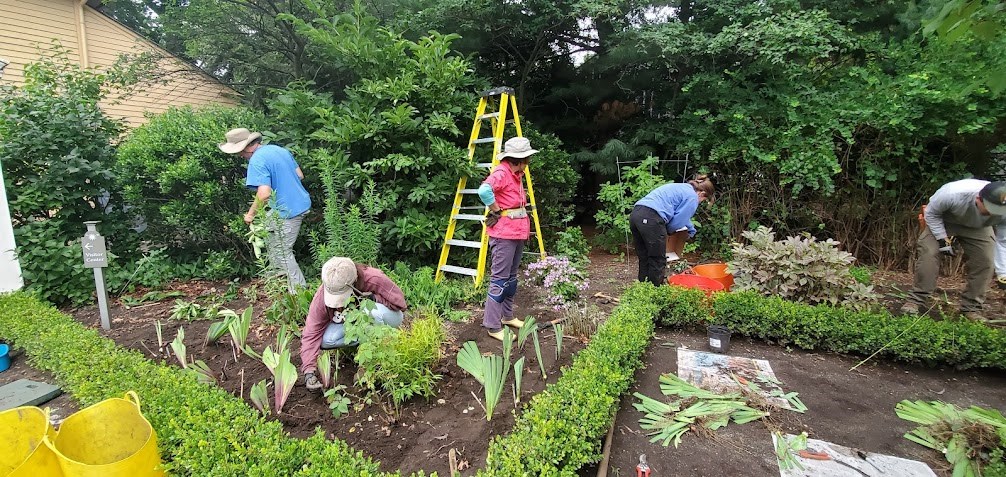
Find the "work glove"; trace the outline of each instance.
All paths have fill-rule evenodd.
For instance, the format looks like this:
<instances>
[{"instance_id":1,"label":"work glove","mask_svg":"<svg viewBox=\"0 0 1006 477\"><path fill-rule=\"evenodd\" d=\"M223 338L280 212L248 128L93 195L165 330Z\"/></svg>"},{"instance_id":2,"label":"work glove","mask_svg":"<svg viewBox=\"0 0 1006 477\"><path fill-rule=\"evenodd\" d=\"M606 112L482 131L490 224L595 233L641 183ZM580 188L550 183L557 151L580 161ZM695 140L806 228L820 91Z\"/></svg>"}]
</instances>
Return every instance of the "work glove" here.
<instances>
[{"instance_id":1,"label":"work glove","mask_svg":"<svg viewBox=\"0 0 1006 477\"><path fill-rule=\"evenodd\" d=\"M955 256L955 252L954 252L950 238L949 237L945 239L938 239L939 247L939 252L946 256L952 257Z\"/></svg>"},{"instance_id":2,"label":"work glove","mask_svg":"<svg viewBox=\"0 0 1006 477\"><path fill-rule=\"evenodd\" d=\"M495 211L490 211L486 218L485 224L489 228L495 226L499 221L502 215L500 210Z\"/></svg>"},{"instance_id":3,"label":"work glove","mask_svg":"<svg viewBox=\"0 0 1006 477\"><path fill-rule=\"evenodd\" d=\"M1002 289L1006 289L1006 276L998 276L996 280L998 288Z\"/></svg>"}]
</instances>

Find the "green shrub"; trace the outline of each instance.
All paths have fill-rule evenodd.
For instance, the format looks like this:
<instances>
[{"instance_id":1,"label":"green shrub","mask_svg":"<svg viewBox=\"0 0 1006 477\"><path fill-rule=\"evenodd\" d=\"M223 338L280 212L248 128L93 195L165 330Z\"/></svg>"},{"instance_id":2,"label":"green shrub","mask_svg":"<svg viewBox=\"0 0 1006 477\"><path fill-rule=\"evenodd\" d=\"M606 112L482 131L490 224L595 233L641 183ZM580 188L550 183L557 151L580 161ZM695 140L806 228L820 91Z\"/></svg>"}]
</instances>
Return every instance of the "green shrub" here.
<instances>
[{"instance_id":1,"label":"green shrub","mask_svg":"<svg viewBox=\"0 0 1006 477\"><path fill-rule=\"evenodd\" d=\"M351 449L343 441L327 439L321 430L306 440L292 439L283 430L280 421L265 420L241 400L217 387L198 383L194 376L174 367L155 364L136 351L125 350L69 317L23 293L0 296L0 337L23 349L35 367L53 374L62 387L85 406L110 397L122 396L127 390L135 390L140 397L144 414L156 431L165 468L170 475L189 476L312 476L335 475L382 475L376 462Z\"/></svg>"},{"instance_id":2,"label":"green shrub","mask_svg":"<svg viewBox=\"0 0 1006 477\"><path fill-rule=\"evenodd\" d=\"M390 333L378 339L361 343L354 358L364 372L360 382L374 389L380 389L389 396L397 408L413 396L420 395L428 398L434 394L434 386L441 377L433 372L433 368L443 356L443 348L445 333L441 319L436 314L414 319L406 329Z\"/></svg>"},{"instance_id":3,"label":"green shrub","mask_svg":"<svg viewBox=\"0 0 1006 477\"><path fill-rule=\"evenodd\" d=\"M554 244L555 255L559 255L567 257L577 269L584 271L589 263L590 244L585 237L582 230L579 226L567 227L557 233L557 237Z\"/></svg>"},{"instance_id":4,"label":"green shrub","mask_svg":"<svg viewBox=\"0 0 1006 477\"><path fill-rule=\"evenodd\" d=\"M871 267L863 266L854 266L849 269L850 273L857 282L864 285L872 285L872 280L873 270Z\"/></svg>"},{"instance_id":5,"label":"green shrub","mask_svg":"<svg viewBox=\"0 0 1006 477\"><path fill-rule=\"evenodd\" d=\"M776 242L774 231L761 225L756 231L745 231L742 235L750 241L749 245L735 244L729 270L734 276L734 289L738 291L752 290L760 293L812 304L826 303L834 305L840 304L853 308L864 308L875 302L877 297L871 286L858 283L850 273L850 266L855 260L854 256L838 249L838 243L830 239L822 242L806 233L803 237L792 236Z\"/></svg>"},{"instance_id":6,"label":"green shrub","mask_svg":"<svg viewBox=\"0 0 1006 477\"><path fill-rule=\"evenodd\" d=\"M659 164L657 157L649 157L636 167L623 167L620 183L613 183L609 182L602 184L598 196L603 208L594 214L600 234L596 237L597 244L611 252L617 251L620 245L624 244L630 231L628 216L635 203L657 187L667 182L662 176L651 173Z\"/></svg>"},{"instance_id":7,"label":"green shrub","mask_svg":"<svg viewBox=\"0 0 1006 477\"><path fill-rule=\"evenodd\" d=\"M485 299L485 290L474 287L469 279L455 279L447 278L438 283L435 280L434 268L428 267L422 267L412 272L405 263L398 262L393 270L387 274L402 290L411 309L427 309L452 321L465 321L469 315L468 311L454 309L458 306L480 302Z\"/></svg>"},{"instance_id":8,"label":"green shrub","mask_svg":"<svg viewBox=\"0 0 1006 477\"><path fill-rule=\"evenodd\" d=\"M654 299L661 291L649 284L641 283L632 286L607 321L601 327L587 348L577 354L571 367L565 368L559 380L534 397L518 417L512 433L494 438L490 446L486 468L478 472L480 476L575 475L582 465L599 460L601 442L618 407L619 398L632 383L635 370L641 365L641 357L652 337L654 316L661 311ZM680 293L677 289L662 287L672 294Z\"/></svg>"},{"instance_id":9,"label":"green shrub","mask_svg":"<svg viewBox=\"0 0 1006 477\"><path fill-rule=\"evenodd\" d=\"M893 316L886 312L861 312L824 305L813 306L790 302L777 297L763 297L751 292L719 294L715 296L712 322L725 325L738 334L794 345L804 348L867 355L880 351L879 356L906 362L920 362L931 366L947 365L962 369L975 367L1006 369L1006 333L999 329L968 321L934 321L925 317Z\"/></svg>"},{"instance_id":10,"label":"green shrub","mask_svg":"<svg viewBox=\"0 0 1006 477\"><path fill-rule=\"evenodd\" d=\"M346 157L342 152L331 153L323 150L317 153L325 155L330 158L322 164L322 182L325 193L322 233L312 234L311 241L317 268L321 269L324 263L332 257L339 256L348 257L357 262L372 264L376 262L381 244L377 216L380 211L374 182L368 179L360 203L350 204L343 196L343 190L336 184L342 184L346 179L346 175L339 172L334 166L345 165Z\"/></svg>"},{"instance_id":11,"label":"green shrub","mask_svg":"<svg viewBox=\"0 0 1006 477\"><path fill-rule=\"evenodd\" d=\"M122 122L106 117L98 103L109 98L108 89L126 90L138 80L129 70L130 63L120 63L106 71L82 68L70 62L62 48L56 47L52 56L27 66L23 86L0 85L0 161L3 165L10 210L23 276L27 289L56 304L79 304L89 301L94 287L90 271L82 267L79 240L85 230L83 220L102 220L101 232L107 238L109 249L127 257L134 248L135 241L113 180L115 150L111 143L122 131Z\"/></svg>"},{"instance_id":12,"label":"green shrub","mask_svg":"<svg viewBox=\"0 0 1006 477\"><path fill-rule=\"evenodd\" d=\"M217 147L226 131L237 126L259 131L263 124L262 114L243 108L210 107L197 110L187 106L179 108L174 107L161 114L149 117L149 122L135 129L119 146L119 160L116 167L117 182L127 201L142 216L146 227L142 237L156 247L166 247L173 251L227 250L238 251L242 260L251 261L251 251L244 237L247 228L240 219L253 195L244 185L245 172L243 159L221 152Z\"/></svg>"}]
</instances>

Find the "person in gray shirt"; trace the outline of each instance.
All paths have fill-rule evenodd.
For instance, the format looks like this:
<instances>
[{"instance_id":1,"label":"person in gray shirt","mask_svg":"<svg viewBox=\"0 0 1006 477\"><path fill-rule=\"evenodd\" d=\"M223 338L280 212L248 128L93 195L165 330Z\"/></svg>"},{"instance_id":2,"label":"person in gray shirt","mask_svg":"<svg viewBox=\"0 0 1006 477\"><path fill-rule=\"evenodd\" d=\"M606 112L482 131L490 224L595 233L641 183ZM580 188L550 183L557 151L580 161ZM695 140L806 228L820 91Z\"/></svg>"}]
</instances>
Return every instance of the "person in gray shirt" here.
<instances>
[{"instance_id":1,"label":"person in gray shirt","mask_svg":"<svg viewBox=\"0 0 1006 477\"><path fill-rule=\"evenodd\" d=\"M941 256L955 256L951 237L962 245L966 264L966 288L961 298L960 309L962 316L977 321L987 321L982 312L985 297L994 272L999 288L1006 288L1006 182L991 182L974 179L965 179L948 183L939 188L930 198L924 213L925 224L917 241L917 257L913 287L906 302L901 308L902 314L919 314L921 308L928 306L929 298L936 288Z\"/></svg>"}]
</instances>

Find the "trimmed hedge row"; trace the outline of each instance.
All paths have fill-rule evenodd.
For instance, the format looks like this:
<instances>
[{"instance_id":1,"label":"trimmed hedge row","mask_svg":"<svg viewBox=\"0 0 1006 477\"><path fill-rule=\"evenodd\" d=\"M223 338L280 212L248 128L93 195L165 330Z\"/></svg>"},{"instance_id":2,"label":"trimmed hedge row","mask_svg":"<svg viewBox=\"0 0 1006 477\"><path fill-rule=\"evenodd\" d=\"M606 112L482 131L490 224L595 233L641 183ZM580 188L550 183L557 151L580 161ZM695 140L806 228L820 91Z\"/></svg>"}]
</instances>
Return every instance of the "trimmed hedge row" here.
<instances>
[{"instance_id":1,"label":"trimmed hedge row","mask_svg":"<svg viewBox=\"0 0 1006 477\"><path fill-rule=\"evenodd\" d=\"M173 475L222 476L263 476L382 475L377 462L350 448L342 441L327 439L321 430L307 439L292 439L284 432L280 422L266 420L242 401L218 387L199 384L194 377L175 368L156 364L137 352L123 349L53 308L24 293L0 295L0 337L23 349L37 368L51 372L62 386L85 406L133 390L140 395L143 412L156 430L166 470Z\"/></svg>"},{"instance_id":2,"label":"trimmed hedge row","mask_svg":"<svg viewBox=\"0 0 1006 477\"><path fill-rule=\"evenodd\" d=\"M969 321L935 321L926 317L894 316L887 312L857 312L825 305L814 306L790 302L776 297L765 297L753 292L716 293L711 310L704 310L708 322L728 326L734 333L793 345L806 349L820 349L828 351L869 355L886 346L878 355L899 361L923 363L931 366L947 365L962 369L979 367L1006 369L1006 333L999 329Z\"/></svg>"},{"instance_id":3,"label":"trimmed hedge row","mask_svg":"<svg viewBox=\"0 0 1006 477\"><path fill-rule=\"evenodd\" d=\"M641 356L651 341L655 318L677 322L696 322L705 316L701 311L705 294L699 291L663 287L659 289L649 284L634 284L622 297L619 305L584 350L577 354L571 366L564 369L559 380L534 397L516 421L513 431L508 435L496 437L490 445L487 466L477 475L508 477L527 475L546 476L575 476L579 467L599 460L601 442L618 407L619 398L631 385L635 371L641 364Z\"/></svg>"}]
</instances>

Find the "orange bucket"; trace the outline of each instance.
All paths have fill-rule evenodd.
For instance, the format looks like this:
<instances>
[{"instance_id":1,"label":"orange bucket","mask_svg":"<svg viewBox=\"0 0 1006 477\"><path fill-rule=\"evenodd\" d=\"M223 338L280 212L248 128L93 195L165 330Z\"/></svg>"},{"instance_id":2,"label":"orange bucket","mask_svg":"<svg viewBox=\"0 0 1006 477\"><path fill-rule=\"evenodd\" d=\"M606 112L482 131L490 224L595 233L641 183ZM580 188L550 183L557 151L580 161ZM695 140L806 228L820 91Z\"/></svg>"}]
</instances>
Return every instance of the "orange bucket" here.
<instances>
[{"instance_id":1,"label":"orange bucket","mask_svg":"<svg viewBox=\"0 0 1006 477\"><path fill-rule=\"evenodd\" d=\"M726 263L709 263L711 264L697 265L692 268L695 274L701 276L712 279L722 284L724 290L729 291L733 284L734 280L733 275L726 271L727 267Z\"/></svg>"},{"instance_id":2,"label":"orange bucket","mask_svg":"<svg viewBox=\"0 0 1006 477\"><path fill-rule=\"evenodd\" d=\"M722 291L725 289L723 284L713 279L698 275L688 274L679 274L668 277L668 285L699 289L705 291L707 295L711 295L713 292Z\"/></svg>"}]
</instances>

